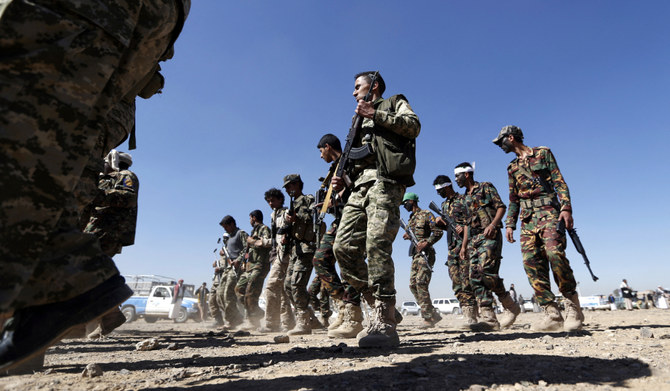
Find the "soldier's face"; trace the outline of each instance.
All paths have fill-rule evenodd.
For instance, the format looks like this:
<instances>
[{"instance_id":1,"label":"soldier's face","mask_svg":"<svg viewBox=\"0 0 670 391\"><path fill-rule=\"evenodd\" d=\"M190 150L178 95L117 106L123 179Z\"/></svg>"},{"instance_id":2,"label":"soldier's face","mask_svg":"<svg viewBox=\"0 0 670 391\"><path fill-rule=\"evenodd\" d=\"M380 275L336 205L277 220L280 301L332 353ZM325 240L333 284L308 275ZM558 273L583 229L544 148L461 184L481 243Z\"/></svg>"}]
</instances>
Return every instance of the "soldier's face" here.
<instances>
[{"instance_id":1,"label":"soldier's face","mask_svg":"<svg viewBox=\"0 0 670 391\"><path fill-rule=\"evenodd\" d=\"M335 155L330 145L326 144L325 148L324 146L319 148L320 153L320 157L327 163L332 163L335 159Z\"/></svg>"},{"instance_id":2,"label":"soldier's face","mask_svg":"<svg viewBox=\"0 0 670 391\"><path fill-rule=\"evenodd\" d=\"M501 142L500 144L500 148L506 153L510 153L513 149L513 147L512 143L509 139L509 137L505 137Z\"/></svg>"},{"instance_id":3,"label":"soldier's face","mask_svg":"<svg viewBox=\"0 0 670 391\"><path fill-rule=\"evenodd\" d=\"M358 101L363 100L370 87L370 84L368 80L365 76L359 76L355 81L355 85L353 93L354 98Z\"/></svg>"},{"instance_id":4,"label":"soldier's face","mask_svg":"<svg viewBox=\"0 0 670 391\"><path fill-rule=\"evenodd\" d=\"M408 200L403 203L403 207L409 212L412 212L414 203L412 200Z\"/></svg>"},{"instance_id":5,"label":"soldier's face","mask_svg":"<svg viewBox=\"0 0 670 391\"><path fill-rule=\"evenodd\" d=\"M443 198L445 198L447 197L447 193L446 188L436 189L438 195Z\"/></svg>"},{"instance_id":6,"label":"soldier's face","mask_svg":"<svg viewBox=\"0 0 670 391\"><path fill-rule=\"evenodd\" d=\"M271 207L271 209L275 210L281 207L282 205L282 201L278 198L274 197L270 197L269 201L267 201L269 206Z\"/></svg>"},{"instance_id":7,"label":"soldier's face","mask_svg":"<svg viewBox=\"0 0 670 391\"><path fill-rule=\"evenodd\" d=\"M464 173L460 173L455 175L455 179L458 186L461 188L465 187L466 179L466 174Z\"/></svg>"}]
</instances>

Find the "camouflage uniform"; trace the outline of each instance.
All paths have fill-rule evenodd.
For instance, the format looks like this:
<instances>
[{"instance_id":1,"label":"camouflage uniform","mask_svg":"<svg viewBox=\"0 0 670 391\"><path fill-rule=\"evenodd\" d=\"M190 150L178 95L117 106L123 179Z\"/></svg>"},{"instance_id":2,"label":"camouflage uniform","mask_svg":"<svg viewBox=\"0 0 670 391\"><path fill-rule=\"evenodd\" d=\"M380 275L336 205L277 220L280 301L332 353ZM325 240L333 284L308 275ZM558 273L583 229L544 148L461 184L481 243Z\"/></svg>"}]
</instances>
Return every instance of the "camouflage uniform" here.
<instances>
[{"instance_id":1,"label":"camouflage uniform","mask_svg":"<svg viewBox=\"0 0 670 391\"><path fill-rule=\"evenodd\" d=\"M452 280L452 288L460 304L461 308L466 307L474 307L476 304L474 293L470 281L470 264L468 258L464 259L460 259L460 251L463 241L463 237L454 233L451 237L448 246L449 251L447 264L450 277ZM456 193L450 199L446 199L441 205L443 213L451 217L456 224L464 227L467 225L468 213L464 195Z\"/></svg>"},{"instance_id":2,"label":"camouflage uniform","mask_svg":"<svg viewBox=\"0 0 670 391\"><path fill-rule=\"evenodd\" d=\"M102 129L101 125L110 109L126 96L134 97L147 83L146 76L152 76L159 60L164 59L188 10L188 0L182 3L161 1L119 2L111 6L102 1L40 1L14 0L0 5L0 52L5 54L0 65L0 188L21 191L3 191L0 197L0 257L3 273L0 283L0 312L70 299L94 288L118 273L114 263L100 250L97 238L79 232L78 207L73 192Z\"/></svg>"},{"instance_id":3,"label":"camouflage uniform","mask_svg":"<svg viewBox=\"0 0 670 391\"><path fill-rule=\"evenodd\" d=\"M414 184L411 172L401 178L388 174L390 169L387 165L394 162L382 162L375 152L371 156L355 161L349 175L353 182L352 192L344 208L333 247L334 254L340 266L343 278L359 292L370 289L377 300L395 301L394 268L392 257L392 246L399 228L400 213L399 209L406 187ZM387 99L379 98L374 102L375 112L374 119L364 118L362 125L362 130L353 142L353 146L359 146L366 142L366 135L372 135L373 144L379 145L383 140L393 144L397 147L412 144L420 131L420 121L405 98L401 94ZM381 110L382 105L390 107ZM366 253L368 264L365 263Z\"/></svg>"},{"instance_id":4,"label":"camouflage uniform","mask_svg":"<svg viewBox=\"0 0 670 391\"><path fill-rule=\"evenodd\" d=\"M346 281L342 281L335 267L336 261L333 251L333 246L336 236L339 219L335 219L331 224L328 230L324 235L321 240L318 248L314 255L313 262L315 273L320 280L323 288L327 291L330 297L358 306L360 306L361 300L361 295L355 288Z\"/></svg>"},{"instance_id":5,"label":"camouflage uniform","mask_svg":"<svg viewBox=\"0 0 670 391\"><path fill-rule=\"evenodd\" d=\"M270 254L270 260L271 268L267 278L265 290L266 307L265 320L265 327L270 329L278 327L280 321L282 327L286 329L291 329L295 324L295 322L290 300L284 286L285 279L288 266L288 255L285 250L285 246L281 244L285 235L277 233L273 239L274 243L274 247ZM285 219L288 209L283 207L272 212L271 219L273 229L276 233L277 227L282 227L286 224Z\"/></svg>"},{"instance_id":6,"label":"camouflage uniform","mask_svg":"<svg viewBox=\"0 0 670 391\"><path fill-rule=\"evenodd\" d=\"M217 272L214 276L212 282L211 288L209 292L208 299L208 307L210 316L219 322L223 319L223 305L218 301L218 297L217 292L219 291L220 287L221 276L222 272ZM220 261L223 262L223 259ZM219 325L222 323L218 323Z\"/></svg>"},{"instance_id":7,"label":"camouflage uniform","mask_svg":"<svg viewBox=\"0 0 670 391\"><path fill-rule=\"evenodd\" d=\"M249 256L245 266L245 270L239 278L235 288L235 292L240 302L243 303L247 316L252 317L262 316L263 312L258 305L258 300L262 291L264 280L268 273L270 268L269 260L271 247L271 231L266 225L259 223L253 227L250 237L261 241L261 245L253 244L247 244L245 239L245 250L241 252L241 257L247 251Z\"/></svg>"},{"instance_id":8,"label":"camouflage uniform","mask_svg":"<svg viewBox=\"0 0 670 391\"><path fill-rule=\"evenodd\" d=\"M244 244L248 236L246 232L237 227L235 232L227 237L224 237L224 246L226 246L229 254L235 259L230 260L235 262L231 265L226 257L222 257L221 263L223 268L220 278L219 286L217 288L217 300L221 308L223 318L230 326L234 326L238 324L242 321L242 316L237 306L238 300L236 289L239 279L242 274L241 267L244 261L244 251L237 252L232 247L230 242L233 237L239 235L238 240Z\"/></svg>"},{"instance_id":9,"label":"camouflage uniform","mask_svg":"<svg viewBox=\"0 0 670 391\"><path fill-rule=\"evenodd\" d=\"M500 264L502 248L502 236L501 232L502 224L497 225L495 238L489 239L484 236L484 230L492 221L498 208L505 207L501 200L495 187L489 182L475 182L472 191L465 195L465 202L467 206L469 215L469 228L468 251L470 266L470 282L481 307L491 307L494 303L491 291L501 298L507 294L502 281L498 274Z\"/></svg>"},{"instance_id":10,"label":"camouflage uniform","mask_svg":"<svg viewBox=\"0 0 670 391\"><path fill-rule=\"evenodd\" d=\"M134 244L138 202L139 182L135 174L130 169L112 172L102 176L99 182L99 188L102 193L94 202L94 208L91 212L91 217L83 232L94 234L99 239L101 248L104 253L111 257L121 252L122 247Z\"/></svg>"},{"instance_id":11,"label":"camouflage uniform","mask_svg":"<svg viewBox=\"0 0 670 391\"><path fill-rule=\"evenodd\" d=\"M432 304L429 291L429 286L432 275L432 269L435 262L435 252L433 245L439 241L443 234L441 230L435 226L435 216L429 210L421 210L412 213L408 222L408 227L416 236L418 242L427 241L428 245L424 248L423 252L427 255L428 260L427 264L423 255L412 246L412 259L409 288L421 308L421 314L423 318L430 321L436 317L439 318L439 314L435 314L435 309Z\"/></svg>"},{"instance_id":12,"label":"camouflage uniform","mask_svg":"<svg viewBox=\"0 0 670 391\"><path fill-rule=\"evenodd\" d=\"M330 300L328 292L325 286L317 274L313 279L307 290L310 299L310 303L314 312L318 312L322 315L322 319L327 320L332 314L330 307Z\"/></svg>"},{"instance_id":13,"label":"camouflage uniform","mask_svg":"<svg viewBox=\"0 0 670 391\"><path fill-rule=\"evenodd\" d=\"M315 236L312 227L312 211L314 207L314 197L309 194L302 194L293 200L293 206L297 220L293 222L287 245L287 251L289 255L289 261L284 286L285 289L297 311L307 311L309 303L309 297L306 290L312 270L312 261L315 250Z\"/></svg>"},{"instance_id":14,"label":"camouflage uniform","mask_svg":"<svg viewBox=\"0 0 670 391\"><path fill-rule=\"evenodd\" d=\"M576 293L576 282L568 260L565 255L566 240L565 231L558 231L559 211L571 210L570 193L552 153L548 147L535 147L526 159L515 158L508 167L510 203L508 215L505 221L506 227L516 229L516 222L520 211L521 227L521 246L524 268L539 304L544 305L554 301L554 295L551 291L549 272L550 268L561 293L566 297ZM537 178L542 177L547 185L543 186L542 181ZM557 194L560 202L555 199Z\"/></svg>"}]
</instances>

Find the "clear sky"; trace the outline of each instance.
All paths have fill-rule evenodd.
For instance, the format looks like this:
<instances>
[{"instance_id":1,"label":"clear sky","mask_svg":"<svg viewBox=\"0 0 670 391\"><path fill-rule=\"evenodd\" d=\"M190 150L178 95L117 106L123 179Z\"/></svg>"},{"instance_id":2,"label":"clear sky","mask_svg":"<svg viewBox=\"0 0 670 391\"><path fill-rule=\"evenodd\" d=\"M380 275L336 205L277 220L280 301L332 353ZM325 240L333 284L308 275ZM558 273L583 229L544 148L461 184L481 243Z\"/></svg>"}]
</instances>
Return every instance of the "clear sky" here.
<instances>
[{"instance_id":1,"label":"clear sky","mask_svg":"<svg viewBox=\"0 0 670 391\"><path fill-rule=\"evenodd\" d=\"M464 161L476 161L475 180L493 182L505 203L508 199L506 167L511 158L490 142L504 125L515 124L523 129L529 146L550 146L571 190L576 225L599 281L592 282L580 256L569 243L568 252L582 294L609 294L625 277L634 289L652 289L660 284L670 288L670 265L666 244L670 233L667 155L670 125L670 4L666 1L485 1L399 2L238 1L196 0L177 44L175 58L162 66L166 81L164 93L144 102L138 98L137 139L133 168L141 181L137 242L115 258L122 274L156 274L184 279L189 283L211 282L216 240L224 233L218 222L226 213L235 217L241 229L249 231L248 213L261 208L268 224L270 211L262 196L269 187L281 187L283 175L299 172L305 183L305 192L315 192L328 166L320 158L316 143L326 131L345 139L354 110L353 75L360 71L379 69L387 84L386 96L404 93L422 122L417 143L416 185L408 190L418 193L423 208L432 200L440 201L431 184L437 174L453 175L453 166ZM504 245L500 275L527 298L532 293L522 267L519 241ZM394 246L398 300L410 299L408 243L398 236ZM454 297L446 267L446 239L436 246L437 260L430 291L433 297Z\"/></svg>"}]
</instances>

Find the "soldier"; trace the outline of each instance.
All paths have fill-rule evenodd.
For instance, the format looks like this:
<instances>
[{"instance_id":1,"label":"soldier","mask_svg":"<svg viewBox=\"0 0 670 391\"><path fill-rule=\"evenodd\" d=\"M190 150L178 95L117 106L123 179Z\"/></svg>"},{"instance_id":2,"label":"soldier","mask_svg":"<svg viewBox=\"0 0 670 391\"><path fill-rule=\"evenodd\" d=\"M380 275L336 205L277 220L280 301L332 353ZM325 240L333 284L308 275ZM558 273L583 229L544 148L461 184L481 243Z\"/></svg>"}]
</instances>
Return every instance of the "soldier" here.
<instances>
[{"instance_id":1,"label":"soldier","mask_svg":"<svg viewBox=\"0 0 670 391\"><path fill-rule=\"evenodd\" d=\"M454 191L449 177L444 175L438 175L433 183L438 195L445 199L441 206L442 212L456 222L456 232L449 232L447 236L448 242L448 257L447 264L450 277L452 281L452 288L459 302L460 307L465 318L467 326L477 323L477 304L470 281L470 266L467 254L467 242L464 238L467 227L468 214L464 196ZM448 230L447 222L438 216L436 220L437 226Z\"/></svg>"},{"instance_id":2,"label":"soldier","mask_svg":"<svg viewBox=\"0 0 670 391\"><path fill-rule=\"evenodd\" d=\"M271 217L272 249L270 253L270 260L271 268L267 279L265 291L266 306L265 317L265 326L259 331L266 332L289 331L295 326L295 320L292 309L290 300L284 286L285 279L288 266L288 255L286 252L286 241L285 234L278 234L279 227L283 227L287 224L285 220L288 209L284 205L285 198L280 189L272 188L265 192L264 198L273 211Z\"/></svg>"},{"instance_id":3,"label":"soldier","mask_svg":"<svg viewBox=\"0 0 670 391\"><path fill-rule=\"evenodd\" d=\"M379 74L373 83L374 72L363 72L356 75L353 95L357 102L356 114L362 119L362 129L353 141L354 146L374 145L373 153L352 163L347 178L333 177L334 191L342 190L347 182L351 184L351 194L344 208L333 247L334 254L340 265L343 277L358 291L364 294L363 290L371 291L375 299L375 314L368 328L357 335L359 347L392 347L400 345L396 327L395 307L394 266L392 255L392 245L399 228L400 213L399 209L406 187L414 184L413 175L415 167L415 140L420 131L420 121L403 95L396 95L384 100L385 82ZM364 99L369 90L373 98L369 102ZM368 264L364 263L367 253Z\"/></svg>"},{"instance_id":4,"label":"soldier","mask_svg":"<svg viewBox=\"0 0 670 391\"><path fill-rule=\"evenodd\" d=\"M208 297L208 303L209 313L213 320L209 327L216 328L224 326L223 314L224 308L223 303L219 303L217 292L221 289L221 280L226 260L224 256L224 252L220 249L219 254L219 258L213 262L214 274L212 281L212 285ZM224 239L229 234L225 233L224 235Z\"/></svg>"},{"instance_id":5,"label":"soldier","mask_svg":"<svg viewBox=\"0 0 670 391\"><path fill-rule=\"evenodd\" d=\"M13 53L0 62L0 168L0 188L18 190L0 192L0 259L4 277L0 285L0 313L13 315L5 327L0 345L0 371L6 371L39 354L73 327L92 321L114 308L132 294L110 258L101 251L96 237L80 232L73 188L77 183L103 128L100 124L111 108L125 98L131 99L148 84L160 61L172 56L171 48L188 13L190 1L143 1L140 5L129 2L86 2L67 0L55 2L35 2L23 0L4 1L0 15L0 53Z\"/></svg>"},{"instance_id":6,"label":"soldier","mask_svg":"<svg viewBox=\"0 0 670 391\"><path fill-rule=\"evenodd\" d=\"M237 287L242 270L242 265L245 260L245 248L249 234L237 227L235 219L231 215L227 215L221 220L220 225L224 228L225 232L223 236L223 244L220 254L222 256L221 275L220 281L216 291L216 297L221 308L223 321L227 327L234 328L242 322L242 315L237 307L238 299L236 287Z\"/></svg>"},{"instance_id":7,"label":"soldier","mask_svg":"<svg viewBox=\"0 0 670 391\"><path fill-rule=\"evenodd\" d=\"M207 317L207 300L209 293L206 282L203 282L201 286L195 291L195 295L198 300L198 306L201 323L205 321Z\"/></svg>"},{"instance_id":8,"label":"soldier","mask_svg":"<svg viewBox=\"0 0 670 391\"><path fill-rule=\"evenodd\" d=\"M442 319L439 311L433 307L429 291L429 286L435 261L435 251L433 246L443 235L442 230L436 227L434 215L428 210L423 210L418 206L419 198L417 194L411 192L404 195L402 204L407 211L411 213L408 223L408 229L414 233L418 242L416 246L410 246L410 254L412 258L410 277L410 289L421 309L422 323L419 328L431 328ZM403 239L410 240L409 233L403 233Z\"/></svg>"},{"instance_id":9,"label":"soldier","mask_svg":"<svg viewBox=\"0 0 670 391\"><path fill-rule=\"evenodd\" d=\"M457 165L455 169L455 179L460 188L466 187L465 203L468 209L469 221L464 240L468 243L467 249L470 262L470 281L480 306L480 322L471 325L471 329L475 331L493 331L508 327L513 323L520 311L518 304L514 302L504 286L503 281L498 274L501 258L502 246L501 221L506 209L500 198L496 189L490 182L474 182L474 167L468 162ZM497 320L493 307L493 297L491 291L495 293L506 310L500 322Z\"/></svg>"},{"instance_id":10,"label":"soldier","mask_svg":"<svg viewBox=\"0 0 670 391\"><path fill-rule=\"evenodd\" d=\"M312 260L315 250L315 235L312 224L312 211L314 207L314 197L309 194L302 194L303 182L298 174L285 175L283 187L291 198L291 206L286 216L286 222L290 225L286 226L287 252L289 256L289 262L284 287L295 308L296 314L296 326L287 333L291 335L311 334L313 328L322 327L309 307L309 297L306 291L312 269Z\"/></svg>"},{"instance_id":11,"label":"soldier","mask_svg":"<svg viewBox=\"0 0 670 391\"><path fill-rule=\"evenodd\" d=\"M240 277L235 288L235 292L239 300L243 305L245 309L245 323L242 327L249 330L254 330L260 328L260 321L264 315L263 310L259 307L258 302L263 286L264 280L268 273L270 268L269 260L272 243L271 232L269 228L263 224L263 213L259 210L255 210L250 213L250 223L253 228L251 234L246 239L245 247L243 252L246 263L244 267L244 271Z\"/></svg>"},{"instance_id":12,"label":"soldier","mask_svg":"<svg viewBox=\"0 0 670 391\"><path fill-rule=\"evenodd\" d=\"M335 267L336 260L333 251L333 244L335 240L343 206L350 192L345 191L330 198L335 199L335 203L330 202L330 206L327 211L333 214L335 218L321 239L313 260L314 270L328 294L338 305L338 315L334 323L328 326L328 337L333 338L354 338L363 328L362 324L363 318L361 307L361 294L346 281L342 281ZM322 184L322 188L327 187L340 160L342 149L340 140L334 134L325 134L316 145L320 152L320 157L327 163L331 163L329 173ZM322 205L317 205L317 208L322 208Z\"/></svg>"},{"instance_id":13,"label":"soldier","mask_svg":"<svg viewBox=\"0 0 670 391\"><path fill-rule=\"evenodd\" d=\"M523 134L520 128L510 125L502 128L498 136L492 141L506 153L515 152L516 158L508 165L510 207L506 222L506 238L511 244L515 241L513 235L519 213L521 222L521 246L524 268L539 304L544 310L544 316L541 322L535 325L535 330L546 331L563 330L572 331L580 329L584 318L580 308L575 279L565 252L566 243L565 228L571 229L573 225L571 202L569 190L550 149L546 147L531 148L523 144ZM550 268L561 293L565 298L565 321L561 315L551 289L549 273Z\"/></svg>"}]
</instances>

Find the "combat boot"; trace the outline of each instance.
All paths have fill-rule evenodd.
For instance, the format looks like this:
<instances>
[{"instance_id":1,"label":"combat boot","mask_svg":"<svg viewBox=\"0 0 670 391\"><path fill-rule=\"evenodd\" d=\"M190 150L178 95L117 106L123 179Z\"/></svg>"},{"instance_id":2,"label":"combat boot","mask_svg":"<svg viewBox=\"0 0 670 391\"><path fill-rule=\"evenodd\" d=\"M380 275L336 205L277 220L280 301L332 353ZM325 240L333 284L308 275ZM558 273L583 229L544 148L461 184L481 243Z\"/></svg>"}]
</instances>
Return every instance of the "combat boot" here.
<instances>
[{"instance_id":1,"label":"combat boot","mask_svg":"<svg viewBox=\"0 0 670 391\"><path fill-rule=\"evenodd\" d=\"M218 314L213 317L213 320L209 325L210 328L218 328L224 326L224 322L222 317L221 314Z\"/></svg>"},{"instance_id":2,"label":"combat boot","mask_svg":"<svg viewBox=\"0 0 670 391\"><path fill-rule=\"evenodd\" d=\"M556 303L552 301L549 303L542 306L544 314L540 322L533 325L533 329L536 331L558 331L562 329L564 321L561 315L558 307Z\"/></svg>"},{"instance_id":3,"label":"combat boot","mask_svg":"<svg viewBox=\"0 0 670 391\"><path fill-rule=\"evenodd\" d=\"M344 313L341 325L337 328L328 331L328 337L333 338L355 338L363 329L362 320L363 322L363 314L360 305L355 305L350 303L346 303L344 309L341 311Z\"/></svg>"},{"instance_id":4,"label":"combat boot","mask_svg":"<svg viewBox=\"0 0 670 391\"><path fill-rule=\"evenodd\" d=\"M476 324L477 322L477 312L476 307L470 306L463 306L461 309L464 318L464 322L460 326L461 329L470 329L471 325Z\"/></svg>"},{"instance_id":5,"label":"combat boot","mask_svg":"<svg viewBox=\"0 0 670 391\"><path fill-rule=\"evenodd\" d=\"M362 292L361 295L367 303L371 308L375 308L375 300L373 294L369 291L365 291L367 292ZM402 322L404 318L402 314L396 309L395 310L395 315L396 325L401 323Z\"/></svg>"},{"instance_id":6,"label":"combat boot","mask_svg":"<svg viewBox=\"0 0 670 391\"><path fill-rule=\"evenodd\" d=\"M440 313L437 309L434 309L432 313L430 318L423 318L421 323L419 326L420 329L424 329L433 328L438 322L442 320Z\"/></svg>"},{"instance_id":7,"label":"combat boot","mask_svg":"<svg viewBox=\"0 0 670 391\"><path fill-rule=\"evenodd\" d=\"M296 310L296 326L286 334L291 335L307 335L312 334L312 328L310 325L310 320L311 316L310 312L303 310Z\"/></svg>"},{"instance_id":8,"label":"combat boot","mask_svg":"<svg viewBox=\"0 0 670 391\"><path fill-rule=\"evenodd\" d=\"M503 329L508 327L512 325L515 321L520 312L520 308L519 304L514 301L508 292L504 297L500 299L501 303L505 310L501 317L500 322L500 327Z\"/></svg>"},{"instance_id":9,"label":"combat boot","mask_svg":"<svg viewBox=\"0 0 670 391\"><path fill-rule=\"evenodd\" d=\"M399 345L399 337L396 330L395 309L395 298L388 298L381 300L376 300L373 318L368 328L361 331L357 336L359 347L364 348L384 348L395 347Z\"/></svg>"},{"instance_id":10,"label":"combat boot","mask_svg":"<svg viewBox=\"0 0 670 391\"><path fill-rule=\"evenodd\" d=\"M309 313L309 325L312 330L314 330L323 329L324 327L315 314L310 310Z\"/></svg>"},{"instance_id":11,"label":"combat boot","mask_svg":"<svg viewBox=\"0 0 670 391\"><path fill-rule=\"evenodd\" d=\"M345 308L346 304L341 300L336 300L337 310L338 308L338 314L334 322L329 325L328 330L333 330L338 328L342 323L344 319L345 313Z\"/></svg>"},{"instance_id":12,"label":"combat boot","mask_svg":"<svg viewBox=\"0 0 670 391\"><path fill-rule=\"evenodd\" d=\"M497 331L500 330L500 325L496 317L493 307L480 307L481 314L480 315L480 321L469 326L472 331L481 332Z\"/></svg>"},{"instance_id":13,"label":"combat boot","mask_svg":"<svg viewBox=\"0 0 670 391\"><path fill-rule=\"evenodd\" d=\"M578 296L575 292L575 294L565 296L566 300L564 301L565 309L565 319L563 325L564 331L570 332L582 329L582 324L584 320L584 316L581 310Z\"/></svg>"}]
</instances>

